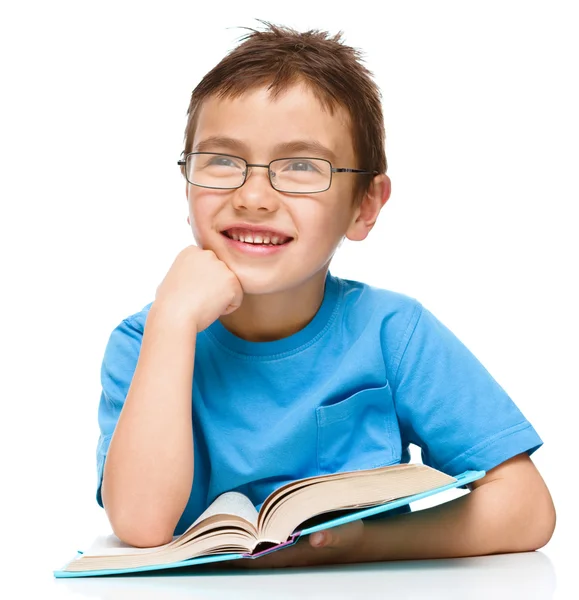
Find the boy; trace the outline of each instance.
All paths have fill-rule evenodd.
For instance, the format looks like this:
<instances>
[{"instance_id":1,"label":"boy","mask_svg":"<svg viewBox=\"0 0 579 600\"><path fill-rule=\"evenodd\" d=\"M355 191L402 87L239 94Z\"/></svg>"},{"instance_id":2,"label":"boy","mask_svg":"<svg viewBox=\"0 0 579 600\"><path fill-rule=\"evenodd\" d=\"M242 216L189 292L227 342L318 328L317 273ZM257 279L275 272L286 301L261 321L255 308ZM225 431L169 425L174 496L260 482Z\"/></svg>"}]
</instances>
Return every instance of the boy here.
<instances>
[{"instance_id":1,"label":"boy","mask_svg":"<svg viewBox=\"0 0 579 600\"><path fill-rule=\"evenodd\" d=\"M421 447L423 462L453 475L468 469L488 471L485 477L469 486L471 493L441 505L413 513L406 508L384 518L361 521L313 535L294 546L258 559L221 563L252 568L464 556L535 550L548 542L555 526L555 510L547 488L529 456L543 441L500 386L465 346L418 301L405 295L334 277L329 271L330 260L343 238L365 240L391 193L384 150L384 130L379 91L353 49L319 31L302 33L268 24L265 31L254 31L202 79L191 97L181 166L186 182L190 226L197 243L182 250L157 289L154 301L114 329L103 359L97 497L119 539L138 547L159 546L185 530L217 495L233 489L247 494L258 508L270 492L289 481L319 474L408 462L410 442Z\"/></svg>"}]
</instances>

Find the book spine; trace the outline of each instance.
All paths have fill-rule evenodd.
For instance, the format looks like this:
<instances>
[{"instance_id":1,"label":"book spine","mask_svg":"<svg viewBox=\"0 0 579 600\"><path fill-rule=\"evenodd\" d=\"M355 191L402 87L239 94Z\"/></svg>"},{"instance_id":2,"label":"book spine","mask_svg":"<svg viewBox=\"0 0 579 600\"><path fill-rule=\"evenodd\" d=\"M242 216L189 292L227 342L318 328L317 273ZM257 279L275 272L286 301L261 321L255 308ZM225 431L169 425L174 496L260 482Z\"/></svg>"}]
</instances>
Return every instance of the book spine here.
<instances>
[{"instance_id":1,"label":"book spine","mask_svg":"<svg viewBox=\"0 0 579 600\"><path fill-rule=\"evenodd\" d=\"M255 554L248 553L243 555L244 558L250 558L254 559L265 555L278 550L284 547L288 547L296 543L300 535L299 531L298 533L293 533L287 541L277 545Z\"/></svg>"}]
</instances>

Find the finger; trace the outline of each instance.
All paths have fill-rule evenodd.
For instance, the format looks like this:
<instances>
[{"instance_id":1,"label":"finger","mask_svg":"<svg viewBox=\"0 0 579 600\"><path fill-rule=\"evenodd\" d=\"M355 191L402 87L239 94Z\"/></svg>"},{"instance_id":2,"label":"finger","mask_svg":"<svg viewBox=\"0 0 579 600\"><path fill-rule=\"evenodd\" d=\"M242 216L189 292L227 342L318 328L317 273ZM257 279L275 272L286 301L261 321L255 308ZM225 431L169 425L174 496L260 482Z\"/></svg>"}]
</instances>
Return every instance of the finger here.
<instances>
[{"instance_id":1,"label":"finger","mask_svg":"<svg viewBox=\"0 0 579 600\"><path fill-rule=\"evenodd\" d=\"M339 548L348 546L354 544L362 538L364 531L364 524L362 520L358 520L333 528L317 532L310 535L310 545L316 548L324 547L325 548Z\"/></svg>"}]
</instances>

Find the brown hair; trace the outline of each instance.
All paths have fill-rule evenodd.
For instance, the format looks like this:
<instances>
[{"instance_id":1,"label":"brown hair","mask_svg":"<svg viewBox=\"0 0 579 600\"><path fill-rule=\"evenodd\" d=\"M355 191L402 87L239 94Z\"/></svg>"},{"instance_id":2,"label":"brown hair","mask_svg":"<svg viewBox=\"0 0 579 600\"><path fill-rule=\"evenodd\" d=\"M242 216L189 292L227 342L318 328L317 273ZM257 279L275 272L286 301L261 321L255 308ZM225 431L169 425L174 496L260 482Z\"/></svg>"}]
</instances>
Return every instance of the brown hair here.
<instances>
[{"instance_id":1,"label":"brown hair","mask_svg":"<svg viewBox=\"0 0 579 600\"><path fill-rule=\"evenodd\" d=\"M268 28L263 31L245 28L252 32L241 38L241 43L224 57L216 66L205 75L192 93L185 132L185 154L191 152L198 114L202 101L210 96L236 98L251 89L267 84L273 99L292 85L301 81L305 82L323 106L333 115L336 105L344 107L350 115L354 150L359 164L345 166L383 173L387 170L385 151L385 135L380 92L370 73L361 63L361 51L341 43L342 31L331 38L327 32L316 30L300 32L287 27L278 26L259 20ZM356 175L356 185L354 189L354 203L361 200L374 176Z\"/></svg>"}]
</instances>

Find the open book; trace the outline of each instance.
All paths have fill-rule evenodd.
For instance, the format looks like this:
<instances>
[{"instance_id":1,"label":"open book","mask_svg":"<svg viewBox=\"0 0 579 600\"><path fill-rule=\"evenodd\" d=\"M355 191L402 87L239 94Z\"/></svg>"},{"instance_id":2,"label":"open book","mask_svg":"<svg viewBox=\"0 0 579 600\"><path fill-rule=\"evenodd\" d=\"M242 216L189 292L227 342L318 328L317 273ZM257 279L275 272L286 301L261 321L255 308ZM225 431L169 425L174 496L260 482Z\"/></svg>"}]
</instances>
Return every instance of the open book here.
<instances>
[{"instance_id":1,"label":"open book","mask_svg":"<svg viewBox=\"0 0 579 600\"><path fill-rule=\"evenodd\" d=\"M184 533L165 545L151 548L138 548L127 545L113 535L99 537L88 550L81 552L61 569L53 572L56 577L71 577L104 575L178 567L241 558L255 558L295 543L301 536L393 509L433 494L464 485L483 476L485 471L466 471L455 478L423 464L403 464L397 465L311 477L295 481L278 488L267 497L258 513L249 498L237 492L227 492L217 497L214 501Z\"/></svg>"}]
</instances>

